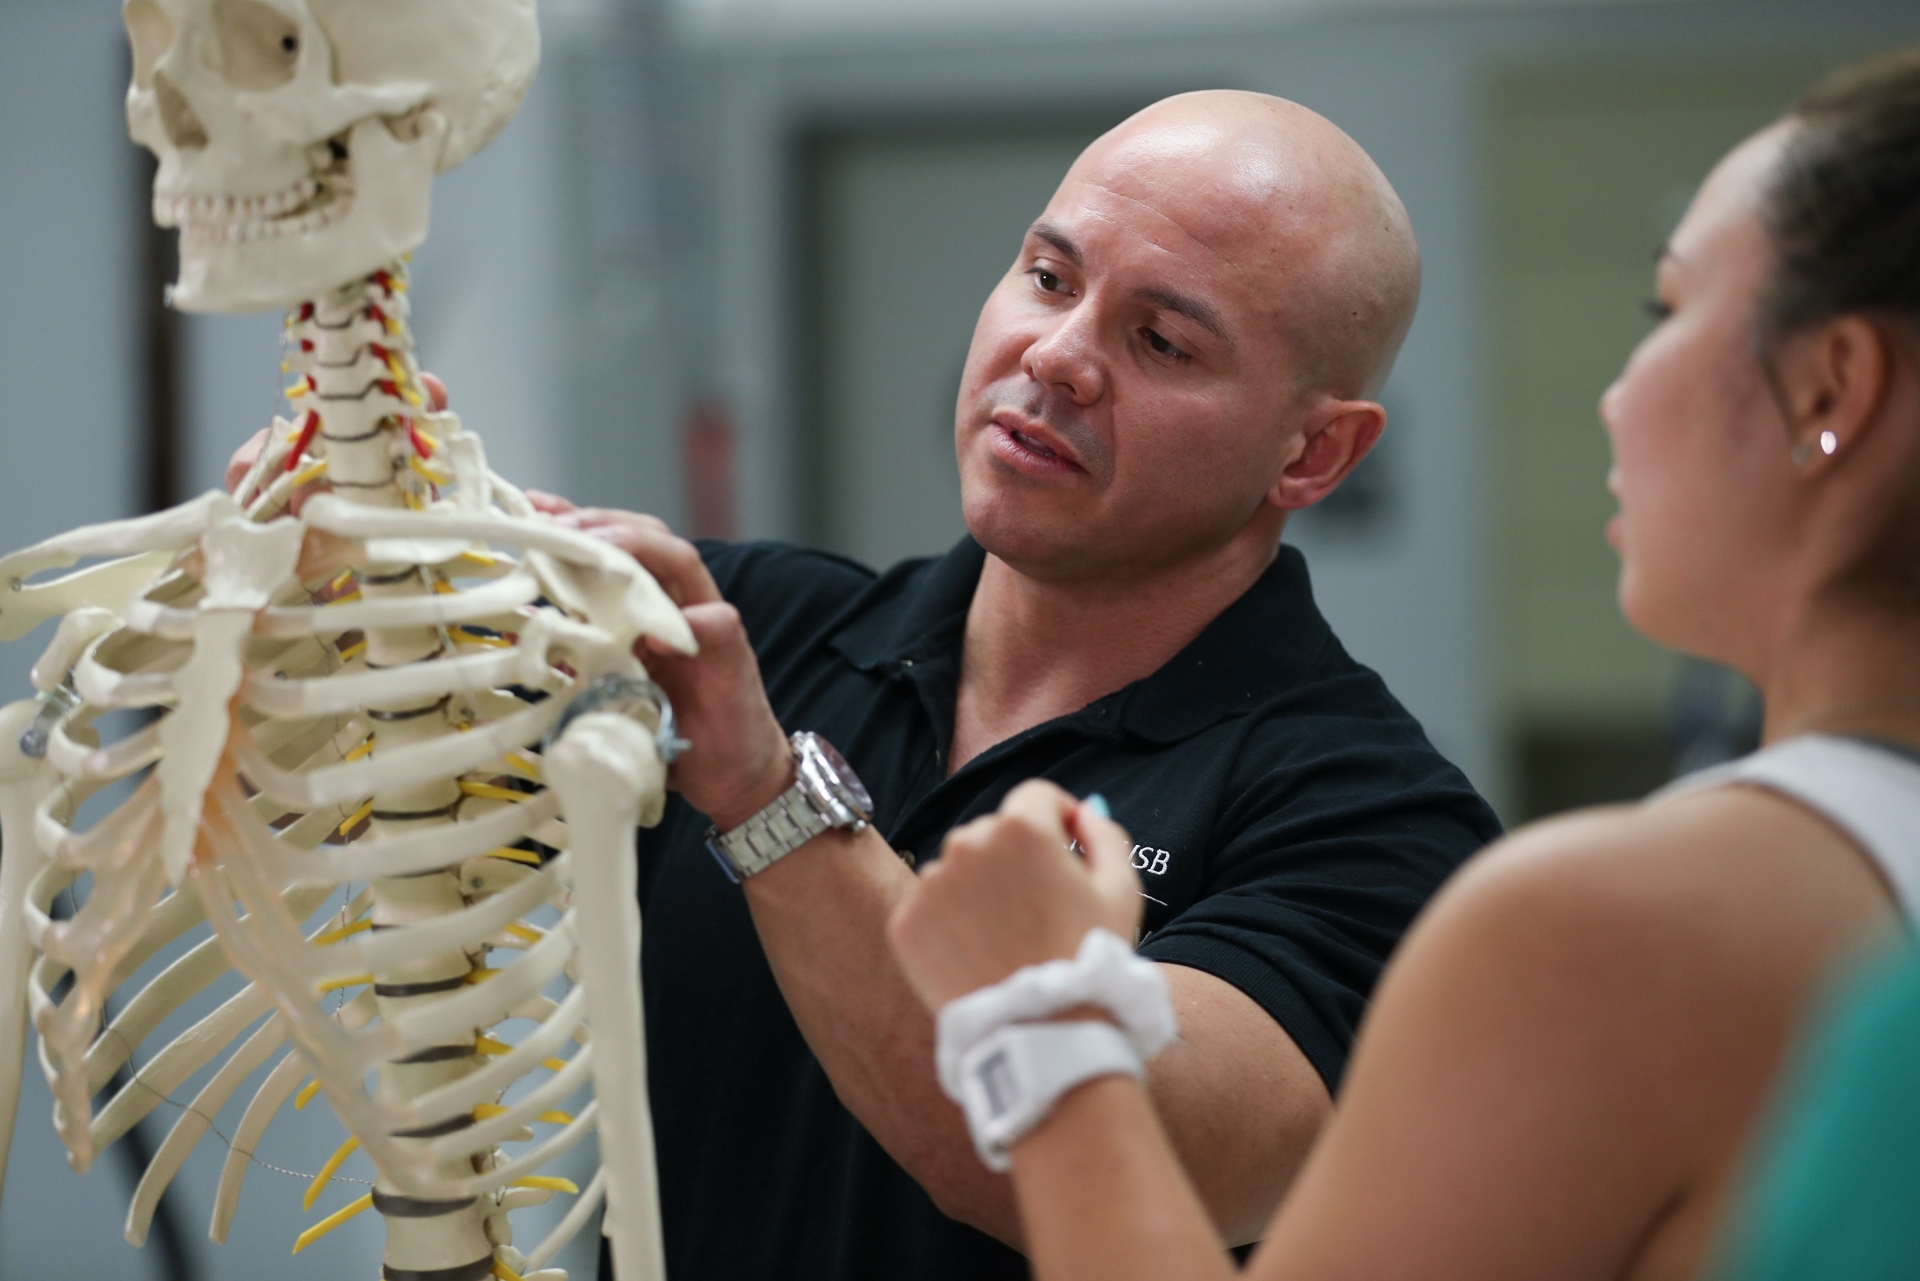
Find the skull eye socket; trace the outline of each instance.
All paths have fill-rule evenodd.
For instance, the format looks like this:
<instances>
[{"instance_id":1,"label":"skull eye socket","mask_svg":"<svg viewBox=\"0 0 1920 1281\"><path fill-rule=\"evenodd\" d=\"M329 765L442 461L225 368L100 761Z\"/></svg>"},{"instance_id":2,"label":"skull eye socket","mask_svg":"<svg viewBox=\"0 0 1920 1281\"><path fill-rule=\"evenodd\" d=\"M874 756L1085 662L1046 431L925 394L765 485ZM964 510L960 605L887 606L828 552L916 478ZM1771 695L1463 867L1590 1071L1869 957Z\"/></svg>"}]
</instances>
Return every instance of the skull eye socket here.
<instances>
[{"instance_id":1,"label":"skull eye socket","mask_svg":"<svg viewBox=\"0 0 1920 1281\"><path fill-rule=\"evenodd\" d=\"M174 44L176 34L172 22L153 0L128 0L123 9L123 17L133 52L135 86L142 90L151 88L156 66Z\"/></svg>"},{"instance_id":2,"label":"skull eye socket","mask_svg":"<svg viewBox=\"0 0 1920 1281\"><path fill-rule=\"evenodd\" d=\"M297 71L302 43L301 27L295 18L260 0L218 0L214 7L214 22L219 41L221 73L228 82L243 90L264 91L279 88L292 81Z\"/></svg>"}]
</instances>

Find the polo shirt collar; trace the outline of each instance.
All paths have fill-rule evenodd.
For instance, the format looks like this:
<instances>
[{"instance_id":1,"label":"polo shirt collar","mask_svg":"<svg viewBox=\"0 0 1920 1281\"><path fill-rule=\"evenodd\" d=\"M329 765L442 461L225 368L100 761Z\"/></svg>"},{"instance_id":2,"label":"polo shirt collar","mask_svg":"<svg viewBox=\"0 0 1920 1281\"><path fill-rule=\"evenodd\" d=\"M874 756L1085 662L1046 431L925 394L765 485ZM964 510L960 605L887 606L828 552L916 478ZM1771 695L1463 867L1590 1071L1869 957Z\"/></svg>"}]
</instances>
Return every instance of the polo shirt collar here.
<instances>
[{"instance_id":1,"label":"polo shirt collar","mask_svg":"<svg viewBox=\"0 0 1920 1281\"><path fill-rule=\"evenodd\" d=\"M1202 633L1153 674L1121 692L1120 727L1142 739L1163 744L1181 741L1225 720L1244 715L1304 684L1335 638L1314 602L1306 560L1296 548L1283 545L1274 561L1244 594L1213 620Z\"/></svg>"},{"instance_id":2,"label":"polo shirt collar","mask_svg":"<svg viewBox=\"0 0 1920 1281\"><path fill-rule=\"evenodd\" d=\"M946 649L957 649L963 636L965 621L985 562L986 552L969 536L964 537L942 557L905 568L906 581L871 608L857 609L853 618L834 635L831 645L857 668L866 671L918 661ZM887 574L875 588L884 590L900 569Z\"/></svg>"},{"instance_id":3,"label":"polo shirt collar","mask_svg":"<svg viewBox=\"0 0 1920 1281\"><path fill-rule=\"evenodd\" d=\"M1303 684L1335 637L1314 602L1306 561L1297 549L1283 544L1275 560L1250 587L1171 660L1149 676L1062 720L1098 737L1121 732L1160 744L1179 742L1225 720L1243 715ZM833 647L861 670L903 668L937 655L958 653L967 614L985 561L985 551L968 535L943 556L907 570L907 582L873 608L859 612L833 636Z\"/></svg>"}]
</instances>

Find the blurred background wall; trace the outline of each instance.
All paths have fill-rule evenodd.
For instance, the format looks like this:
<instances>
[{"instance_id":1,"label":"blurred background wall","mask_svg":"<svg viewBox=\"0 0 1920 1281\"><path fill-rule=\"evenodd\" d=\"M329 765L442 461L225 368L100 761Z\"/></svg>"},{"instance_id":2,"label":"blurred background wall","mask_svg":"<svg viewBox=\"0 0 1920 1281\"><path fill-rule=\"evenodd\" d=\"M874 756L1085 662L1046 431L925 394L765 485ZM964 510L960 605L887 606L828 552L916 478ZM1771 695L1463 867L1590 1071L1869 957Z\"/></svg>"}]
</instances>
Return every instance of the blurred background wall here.
<instances>
[{"instance_id":1,"label":"blurred background wall","mask_svg":"<svg viewBox=\"0 0 1920 1281\"><path fill-rule=\"evenodd\" d=\"M521 483L658 513L690 533L806 539L876 564L942 549L961 533L951 441L953 394L978 307L1079 147L1133 109L1176 90L1222 86L1277 92L1323 112L1369 148L1409 205L1426 259L1423 307L1386 396L1392 419L1384 444L1340 494L1288 531L1309 556L1321 602L1352 650L1377 668L1510 819L1642 792L1673 770L1677 753L1722 750L1750 730L1741 688L1634 638L1614 610L1598 396L1644 328L1652 257L1712 161L1838 60L1920 39L1920 11L1908 0L1648 0L1641 3L1413 0L916 0L542 0L547 63L524 113L493 148L438 185L434 235L416 263L417 336L500 469ZM174 318L157 305L169 247L145 223L146 163L123 136L124 51L113 0L0 0L0 544L13 548L77 524L143 510L217 485L228 452L272 417L278 397L278 317ZM202 1240L223 1151L210 1138L169 1198L173 1240L137 1254L118 1239L133 1160L110 1153L86 1180L67 1172L46 1120L49 1099L31 1071L0 1215L0 1279L376 1275L380 1228L368 1215L293 1260L301 1181L257 1167L227 1249ZM342 1136L319 1107L282 1118L262 1161L310 1174ZM44 636L0 649L0 682L17 692ZM146 1127L151 1145L179 1113L163 1105Z\"/></svg>"}]
</instances>

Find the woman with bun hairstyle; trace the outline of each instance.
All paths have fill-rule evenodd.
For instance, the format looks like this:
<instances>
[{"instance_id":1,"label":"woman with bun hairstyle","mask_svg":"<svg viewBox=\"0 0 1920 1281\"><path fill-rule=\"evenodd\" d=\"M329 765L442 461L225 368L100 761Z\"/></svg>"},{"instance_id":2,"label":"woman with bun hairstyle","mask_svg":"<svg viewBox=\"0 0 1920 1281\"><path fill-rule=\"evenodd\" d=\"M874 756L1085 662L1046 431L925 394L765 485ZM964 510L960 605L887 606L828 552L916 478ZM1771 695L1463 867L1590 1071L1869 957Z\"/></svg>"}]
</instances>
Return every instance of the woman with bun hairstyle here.
<instances>
[{"instance_id":1,"label":"woman with bun hairstyle","mask_svg":"<svg viewBox=\"0 0 1920 1281\"><path fill-rule=\"evenodd\" d=\"M1920 913L1920 50L1846 70L1718 163L1658 259L1655 326L1601 402L1619 511L1606 532L1621 557L1620 607L1649 638L1743 671L1766 695L1765 746L1756 755L1630 806L1594 810L1533 825L1492 846L1440 894L1402 946L1376 994L1333 1116L1248 1269L1257 1278L1655 1279L1698 1276L1797 1034L1834 978ZM984 1158L1011 1166L1030 1256L1042 1281L1229 1277L1234 1270L1136 1080L1168 1033L1169 1011L1102 930L1130 941L1141 915L1126 835L1088 803L1036 782L1013 793L999 814L958 830L893 922L894 948L940 1025L942 1081L966 1109Z\"/></svg>"}]
</instances>

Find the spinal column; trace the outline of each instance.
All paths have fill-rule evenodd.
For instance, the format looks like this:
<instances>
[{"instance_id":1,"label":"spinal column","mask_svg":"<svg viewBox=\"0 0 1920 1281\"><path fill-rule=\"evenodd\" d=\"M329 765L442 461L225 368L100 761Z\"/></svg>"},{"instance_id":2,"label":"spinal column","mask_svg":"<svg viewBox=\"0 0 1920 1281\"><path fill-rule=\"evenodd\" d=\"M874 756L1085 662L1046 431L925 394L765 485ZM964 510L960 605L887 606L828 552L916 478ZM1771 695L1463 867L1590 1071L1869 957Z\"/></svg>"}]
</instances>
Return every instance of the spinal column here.
<instances>
[{"instance_id":1,"label":"spinal column","mask_svg":"<svg viewBox=\"0 0 1920 1281\"><path fill-rule=\"evenodd\" d=\"M404 269L396 266L296 310L288 316L288 371L297 375L288 399L303 412L280 488L284 495L315 483L347 501L378 507L424 508L452 478L440 469L440 444L425 421L426 400L412 348ZM378 1185L372 1201L387 1223L386 1274L397 1281L478 1281L493 1274L494 1244L508 1244L506 1216L491 1196L456 1202L423 1202ZM343 835L373 841L455 821L463 804L496 789L449 779L377 793L343 826ZM382 1016L399 1014L463 989L483 973L485 950L454 949L370 978ZM499 642L486 634L439 627L402 627L344 636L336 640L343 663L379 670L437 660L459 647ZM449 696L422 703L367 708L371 736L355 752L372 754L458 732L488 718L473 700ZM372 929L423 922L467 907L457 869L372 881ZM476 1069L480 1050L474 1034L379 1067L377 1095L384 1102L410 1100ZM448 589L441 566L415 563L353 564L335 587L371 598L416 596ZM403 1137L421 1144L474 1123L464 1117ZM458 1157L438 1171L448 1178L470 1177L474 1162Z\"/></svg>"}]
</instances>

